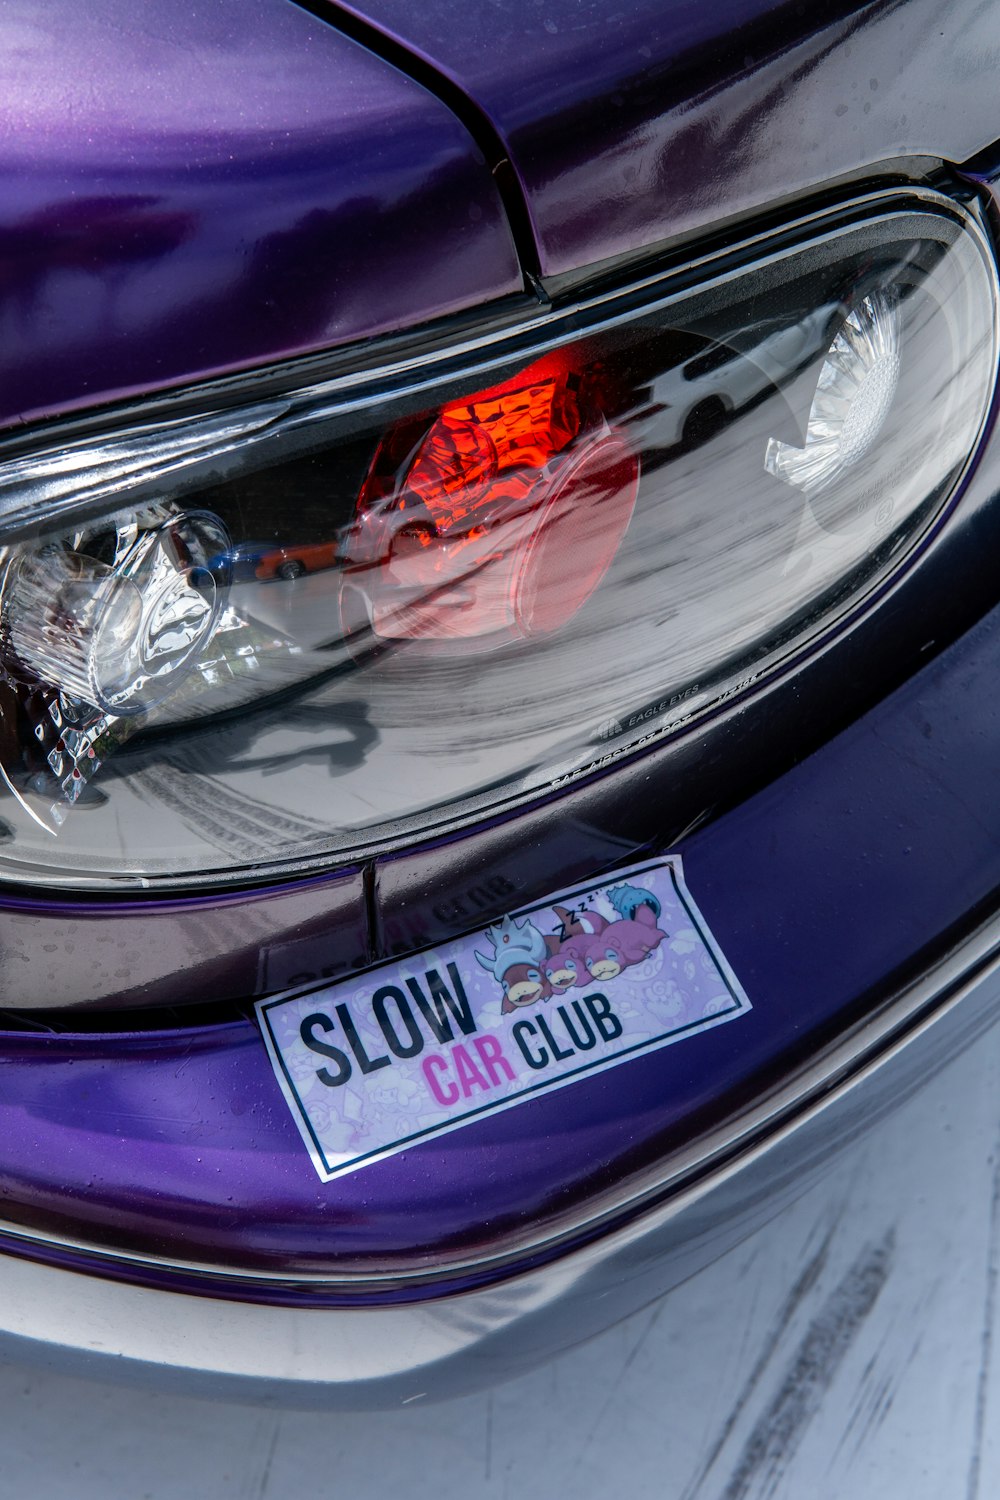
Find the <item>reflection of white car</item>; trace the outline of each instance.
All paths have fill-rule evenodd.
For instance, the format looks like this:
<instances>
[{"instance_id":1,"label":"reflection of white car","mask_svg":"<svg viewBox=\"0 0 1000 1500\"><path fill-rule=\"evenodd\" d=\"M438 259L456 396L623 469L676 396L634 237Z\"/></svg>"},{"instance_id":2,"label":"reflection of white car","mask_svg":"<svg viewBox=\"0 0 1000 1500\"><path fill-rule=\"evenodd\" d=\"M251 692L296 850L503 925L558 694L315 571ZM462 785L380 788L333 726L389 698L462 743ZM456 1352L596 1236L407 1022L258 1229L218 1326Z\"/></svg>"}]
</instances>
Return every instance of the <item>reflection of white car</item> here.
<instances>
[{"instance_id":1,"label":"reflection of white car","mask_svg":"<svg viewBox=\"0 0 1000 1500\"><path fill-rule=\"evenodd\" d=\"M682 444L694 446L710 437L728 418L773 388L786 386L812 359L826 352L838 305L828 303L815 309L793 324L775 327L773 323L758 325L756 343L753 330L739 332L740 349L724 342L709 343L692 357L657 376L649 386L649 402L637 419L644 436L661 448Z\"/></svg>"}]
</instances>

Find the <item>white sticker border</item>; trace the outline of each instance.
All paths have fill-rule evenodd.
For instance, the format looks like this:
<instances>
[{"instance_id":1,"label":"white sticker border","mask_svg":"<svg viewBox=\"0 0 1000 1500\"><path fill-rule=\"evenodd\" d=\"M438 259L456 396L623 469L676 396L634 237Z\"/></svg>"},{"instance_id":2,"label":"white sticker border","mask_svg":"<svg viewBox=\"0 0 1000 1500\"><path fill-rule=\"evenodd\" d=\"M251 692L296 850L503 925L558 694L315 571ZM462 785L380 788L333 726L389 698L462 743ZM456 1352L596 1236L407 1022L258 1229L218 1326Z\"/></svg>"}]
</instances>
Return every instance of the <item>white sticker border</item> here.
<instances>
[{"instance_id":1,"label":"white sticker border","mask_svg":"<svg viewBox=\"0 0 1000 1500\"><path fill-rule=\"evenodd\" d=\"M497 1114L520 1105L538 1094L549 1093L627 1062L635 1056L657 1051L740 1017L754 1008L685 884L681 855L669 854L610 871L596 880L580 883L510 913L519 918L585 896L601 892L625 878L637 877L654 870L668 870L677 896L715 964L721 979L733 1001L731 1007L649 1040L631 1044L615 1054L591 1061L555 1078L538 1081L501 1100L476 1105L455 1118L422 1130L331 1167L296 1089L271 1027L268 1011L307 994L329 996L401 961L399 954L336 980L310 983L255 1002L254 1008L271 1067L319 1179L328 1183L403 1152L421 1142L440 1138L473 1122L481 1116ZM451 943L480 941L486 929L480 928L413 951L406 959L437 951Z\"/></svg>"}]
</instances>

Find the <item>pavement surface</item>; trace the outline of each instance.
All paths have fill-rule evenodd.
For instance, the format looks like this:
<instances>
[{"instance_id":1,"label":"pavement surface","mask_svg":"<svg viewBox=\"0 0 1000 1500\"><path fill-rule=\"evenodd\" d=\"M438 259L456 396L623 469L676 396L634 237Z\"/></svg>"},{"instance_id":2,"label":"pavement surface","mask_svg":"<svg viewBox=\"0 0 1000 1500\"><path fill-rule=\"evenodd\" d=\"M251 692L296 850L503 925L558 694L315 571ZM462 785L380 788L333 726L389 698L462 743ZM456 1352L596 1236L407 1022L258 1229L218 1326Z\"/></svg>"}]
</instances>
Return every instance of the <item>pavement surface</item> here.
<instances>
[{"instance_id":1,"label":"pavement surface","mask_svg":"<svg viewBox=\"0 0 1000 1500\"><path fill-rule=\"evenodd\" d=\"M33 1365L0 1365L0 1498L48 1500L523 1500L912 1500L993 1500L1000 1492L1000 1329L997 1322L1000 1251L1000 1025L830 1163L829 1173L770 1224L658 1303L546 1366L493 1390L437 1405L414 1402L396 1411L359 1414L267 1410L75 1377Z\"/></svg>"}]
</instances>

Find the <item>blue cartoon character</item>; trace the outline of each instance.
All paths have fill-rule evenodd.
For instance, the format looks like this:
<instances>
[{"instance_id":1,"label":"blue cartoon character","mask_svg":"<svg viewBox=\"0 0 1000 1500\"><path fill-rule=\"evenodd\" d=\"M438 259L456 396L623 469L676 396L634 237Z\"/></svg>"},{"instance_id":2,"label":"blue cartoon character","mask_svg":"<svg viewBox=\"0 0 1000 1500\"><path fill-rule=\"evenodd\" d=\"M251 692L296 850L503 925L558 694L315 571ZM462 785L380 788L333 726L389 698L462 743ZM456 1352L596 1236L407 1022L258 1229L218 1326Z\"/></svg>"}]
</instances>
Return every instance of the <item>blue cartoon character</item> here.
<instances>
[{"instance_id":1,"label":"blue cartoon character","mask_svg":"<svg viewBox=\"0 0 1000 1500\"><path fill-rule=\"evenodd\" d=\"M627 920L641 920L654 927L662 912L661 903L654 894L644 889L627 884L609 888L607 894L611 904L620 917ZM653 919L650 923L650 913Z\"/></svg>"},{"instance_id":2,"label":"blue cartoon character","mask_svg":"<svg viewBox=\"0 0 1000 1500\"><path fill-rule=\"evenodd\" d=\"M497 979L504 990L503 1013L550 998L552 989L542 972L542 964L548 954L548 946L542 933L526 918L520 922L505 916L501 922L487 929L486 936L493 946L494 952L490 957L476 951L475 956L479 964Z\"/></svg>"}]
</instances>

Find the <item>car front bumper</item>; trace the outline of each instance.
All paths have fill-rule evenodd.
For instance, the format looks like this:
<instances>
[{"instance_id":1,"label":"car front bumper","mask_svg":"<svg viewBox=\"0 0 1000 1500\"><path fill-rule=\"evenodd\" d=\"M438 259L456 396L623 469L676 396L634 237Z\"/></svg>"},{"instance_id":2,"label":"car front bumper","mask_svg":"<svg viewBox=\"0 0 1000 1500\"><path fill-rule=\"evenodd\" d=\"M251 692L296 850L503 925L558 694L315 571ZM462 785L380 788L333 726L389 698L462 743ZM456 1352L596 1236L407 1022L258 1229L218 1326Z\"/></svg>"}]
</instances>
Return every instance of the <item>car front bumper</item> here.
<instances>
[{"instance_id":1,"label":"car front bumper","mask_svg":"<svg viewBox=\"0 0 1000 1500\"><path fill-rule=\"evenodd\" d=\"M464 1390L514 1373L636 1310L739 1241L817 1179L841 1145L915 1090L988 1026L1000 1010L1000 809L991 793L1000 751L1000 713L993 688L1000 665L1000 611L995 611L890 697L771 786L681 843L688 880L730 962L766 1018L770 1061L735 1050L725 1112L702 1111L703 1129L670 1149L669 1109L691 1111L684 1087L718 1088L728 1027L661 1054L674 1071L629 1064L635 1082L625 1098L589 1083L517 1111L525 1127L511 1148L541 1160L516 1176L520 1208L537 1182L537 1201L474 1236L476 1172L503 1164L482 1125L463 1128L443 1162L432 1144L319 1190L251 1021L130 1037L8 1034L5 1064L1 1321L7 1345L71 1362L113 1356L161 1382L236 1388L261 1398L371 1406ZM655 1111L669 1119L626 1172L607 1169L615 1132ZM600 1163L562 1205L545 1200L552 1171L574 1151ZM421 1210L385 1189L409 1176L427 1195ZM688 1069L682 1054L702 1046L700 1066ZM432 1241L433 1211L451 1232ZM588 1093L577 1112L566 1099Z\"/></svg>"}]
</instances>

